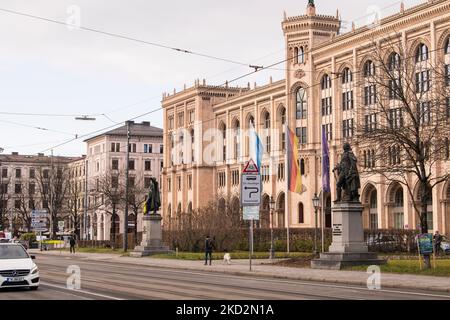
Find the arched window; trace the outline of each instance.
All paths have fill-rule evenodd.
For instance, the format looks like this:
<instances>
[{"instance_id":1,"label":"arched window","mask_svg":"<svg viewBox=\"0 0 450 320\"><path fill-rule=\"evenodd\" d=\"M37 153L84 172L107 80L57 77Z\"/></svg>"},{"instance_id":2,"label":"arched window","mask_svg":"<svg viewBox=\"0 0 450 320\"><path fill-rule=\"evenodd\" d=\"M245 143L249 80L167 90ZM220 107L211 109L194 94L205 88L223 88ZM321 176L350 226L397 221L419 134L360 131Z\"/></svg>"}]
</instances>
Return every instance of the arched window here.
<instances>
[{"instance_id":1,"label":"arched window","mask_svg":"<svg viewBox=\"0 0 450 320\"><path fill-rule=\"evenodd\" d=\"M172 218L172 215L171 204L168 204L167 213L168 218Z\"/></svg>"},{"instance_id":2,"label":"arched window","mask_svg":"<svg viewBox=\"0 0 450 320\"><path fill-rule=\"evenodd\" d=\"M270 116L269 112L265 112L264 117L264 127L265 129L269 129L270 127Z\"/></svg>"},{"instance_id":3,"label":"arched window","mask_svg":"<svg viewBox=\"0 0 450 320\"><path fill-rule=\"evenodd\" d=\"M226 161L226 125L222 122L219 128L220 128L221 132L222 139L221 143L222 147L222 161Z\"/></svg>"},{"instance_id":4,"label":"arched window","mask_svg":"<svg viewBox=\"0 0 450 320\"><path fill-rule=\"evenodd\" d=\"M398 188L395 193L394 198L394 205L397 207L403 207L404 200L403 195L403 190L402 188Z\"/></svg>"},{"instance_id":5,"label":"arched window","mask_svg":"<svg viewBox=\"0 0 450 320\"><path fill-rule=\"evenodd\" d=\"M302 159L300 161L300 171L301 175L305 175L305 161L306 160Z\"/></svg>"},{"instance_id":6,"label":"arched window","mask_svg":"<svg viewBox=\"0 0 450 320\"><path fill-rule=\"evenodd\" d=\"M248 127L251 128L255 126L254 119L254 117L252 116L250 116L248 122Z\"/></svg>"},{"instance_id":7,"label":"arched window","mask_svg":"<svg viewBox=\"0 0 450 320\"><path fill-rule=\"evenodd\" d=\"M192 214L193 210L192 209L192 202L189 202L188 206L187 211L188 214Z\"/></svg>"},{"instance_id":8,"label":"arched window","mask_svg":"<svg viewBox=\"0 0 450 320\"><path fill-rule=\"evenodd\" d=\"M351 83L353 80L353 76L352 72L349 68L345 68L342 73L342 84Z\"/></svg>"},{"instance_id":9,"label":"arched window","mask_svg":"<svg viewBox=\"0 0 450 320\"><path fill-rule=\"evenodd\" d=\"M177 215L180 215L181 213L181 203L179 203L177 209Z\"/></svg>"},{"instance_id":10,"label":"arched window","mask_svg":"<svg viewBox=\"0 0 450 320\"><path fill-rule=\"evenodd\" d=\"M370 203L369 216L369 225L370 229L378 229L378 220L377 201L377 193L376 189L373 189L370 194L370 200L369 198Z\"/></svg>"},{"instance_id":11,"label":"arched window","mask_svg":"<svg viewBox=\"0 0 450 320\"><path fill-rule=\"evenodd\" d=\"M128 217L128 225L127 232L130 233L134 233L136 226L136 216L134 214L130 214Z\"/></svg>"},{"instance_id":12,"label":"arched window","mask_svg":"<svg viewBox=\"0 0 450 320\"><path fill-rule=\"evenodd\" d=\"M299 88L296 93L296 119L306 119L307 115L307 99L306 90L303 88Z\"/></svg>"},{"instance_id":13,"label":"arched window","mask_svg":"<svg viewBox=\"0 0 450 320\"><path fill-rule=\"evenodd\" d=\"M283 126L286 122L286 109L283 107L280 111L280 115L281 123Z\"/></svg>"},{"instance_id":14,"label":"arched window","mask_svg":"<svg viewBox=\"0 0 450 320\"><path fill-rule=\"evenodd\" d=\"M321 84L321 89L323 90L331 88L331 79L329 75L327 74L326 74L322 77Z\"/></svg>"},{"instance_id":15,"label":"arched window","mask_svg":"<svg viewBox=\"0 0 450 320\"><path fill-rule=\"evenodd\" d=\"M299 52L298 47L295 47L294 50L294 62L295 64L299 62L298 57L299 59Z\"/></svg>"},{"instance_id":16,"label":"arched window","mask_svg":"<svg viewBox=\"0 0 450 320\"><path fill-rule=\"evenodd\" d=\"M300 47L298 51L298 63L305 63L305 55L304 48L302 47Z\"/></svg>"},{"instance_id":17,"label":"arched window","mask_svg":"<svg viewBox=\"0 0 450 320\"><path fill-rule=\"evenodd\" d=\"M234 153L236 159L240 157L240 123L237 119L234 125L234 141L235 139L234 148L235 148Z\"/></svg>"},{"instance_id":18,"label":"arched window","mask_svg":"<svg viewBox=\"0 0 450 320\"><path fill-rule=\"evenodd\" d=\"M374 62L370 60L369 60L365 63L364 68L364 77L369 77L374 76L376 72L376 68Z\"/></svg>"},{"instance_id":19,"label":"arched window","mask_svg":"<svg viewBox=\"0 0 450 320\"><path fill-rule=\"evenodd\" d=\"M450 54L450 37L448 37L445 43L444 50L445 54Z\"/></svg>"},{"instance_id":20,"label":"arched window","mask_svg":"<svg viewBox=\"0 0 450 320\"><path fill-rule=\"evenodd\" d=\"M391 72L392 71L400 69L401 60L399 54L395 52L394 52L389 56L388 64L388 68Z\"/></svg>"},{"instance_id":21,"label":"arched window","mask_svg":"<svg viewBox=\"0 0 450 320\"><path fill-rule=\"evenodd\" d=\"M428 47L424 44L422 43L417 47L415 57L416 63L420 62L427 61L429 57L429 52Z\"/></svg>"},{"instance_id":22,"label":"arched window","mask_svg":"<svg viewBox=\"0 0 450 320\"><path fill-rule=\"evenodd\" d=\"M300 202L298 205L298 222L299 224L303 224L304 222L304 208L303 203Z\"/></svg>"}]
</instances>

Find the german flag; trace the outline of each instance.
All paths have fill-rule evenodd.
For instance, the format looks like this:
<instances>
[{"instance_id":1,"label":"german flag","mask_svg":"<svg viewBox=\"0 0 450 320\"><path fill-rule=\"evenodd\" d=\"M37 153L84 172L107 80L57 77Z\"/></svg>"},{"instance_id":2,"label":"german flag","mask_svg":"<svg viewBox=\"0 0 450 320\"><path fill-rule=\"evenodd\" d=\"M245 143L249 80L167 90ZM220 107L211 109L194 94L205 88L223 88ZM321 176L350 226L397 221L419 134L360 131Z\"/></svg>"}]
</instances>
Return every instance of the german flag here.
<instances>
[{"instance_id":1,"label":"german flag","mask_svg":"<svg viewBox=\"0 0 450 320\"><path fill-rule=\"evenodd\" d=\"M289 191L297 193L301 193L302 189L301 172L300 173L299 162L298 147L299 143L298 138L294 132L287 127L286 133L287 149L287 168L288 172L287 176L288 188Z\"/></svg>"}]
</instances>

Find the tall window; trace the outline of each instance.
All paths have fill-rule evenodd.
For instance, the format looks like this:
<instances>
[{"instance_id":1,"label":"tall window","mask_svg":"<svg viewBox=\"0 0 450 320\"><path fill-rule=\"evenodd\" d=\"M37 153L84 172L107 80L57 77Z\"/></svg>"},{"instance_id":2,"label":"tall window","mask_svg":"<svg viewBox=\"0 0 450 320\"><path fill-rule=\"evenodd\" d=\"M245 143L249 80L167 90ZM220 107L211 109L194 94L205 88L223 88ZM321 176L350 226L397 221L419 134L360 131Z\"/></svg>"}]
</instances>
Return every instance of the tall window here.
<instances>
[{"instance_id":1,"label":"tall window","mask_svg":"<svg viewBox=\"0 0 450 320\"><path fill-rule=\"evenodd\" d=\"M352 72L349 68L345 68L342 73L342 84L344 84L351 83L353 80L353 76Z\"/></svg>"},{"instance_id":2,"label":"tall window","mask_svg":"<svg viewBox=\"0 0 450 320\"><path fill-rule=\"evenodd\" d=\"M426 92L430 90L431 83L430 74L430 70L425 70L416 73L416 91L417 93L421 93Z\"/></svg>"},{"instance_id":3,"label":"tall window","mask_svg":"<svg viewBox=\"0 0 450 320\"><path fill-rule=\"evenodd\" d=\"M377 201L377 191L375 190L373 190L370 195L370 205L369 221L370 229L378 229L378 220Z\"/></svg>"},{"instance_id":4,"label":"tall window","mask_svg":"<svg viewBox=\"0 0 450 320\"><path fill-rule=\"evenodd\" d=\"M416 50L415 60L416 62L417 63L425 61L427 61L429 57L429 52L428 48L425 44L421 43Z\"/></svg>"},{"instance_id":5,"label":"tall window","mask_svg":"<svg viewBox=\"0 0 450 320\"><path fill-rule=\"evenodd\" d=\"M417 108L417 117L421 125L425 124L429 124L431 120L431 113L430 102L419 102Z\"/></svg>"},{"instance_id":6,"label":"tall window","mask_svg":"<svg viewBox=\"0 0 450 320\"><path fill-rule=\"evenodd\" d=\"M328 141L331 141L332 139L332 124L330 123L328 124L326 124L322 125L322 132L325 131L325 135L326 135Z\"/></svg>"},{"instance_id":7,"label":"tall window","mask_svg":"<svg viewBox=\"0 0 450 320\"><path fill-rule=\"evenodd\" d=\"M388 67L389 71L395 71L400 69L401 61L400 56L398 53L394 52L389 57L388 63Z\"/></svg>"},{"instance_id":8,"label":"tall window","mask_svg":"<svg viewBox=\"0 0 450 320\"><path fill-rule=\"evenodd\" d=\"M364 87L364 102L365 106L367 106L372 105L376 103L376 93L377 95L376 85L374 84L369 84Z\"/></svg>"},{"instance_id":9,"label":"tall window","mask_svg":"<svg viewBox=\"0 0 450 320\"><path fill-rule=\"evenodd\" d=\"M390 108L388 117L389 119L389 123L390 129L398 129L402 127L403 125L403 119L402 108L394 108L396 109L391 109Z\"/></svg>"},{"instance_id":10,"label":"tall window","mask_svg":"<svg viewBox=\"0 0 450 320\"><path fill-rule=\"evenodd\" d=\"M327 74L326 74L322 77L321 84L321 89L323 90L331 88L331 79L329 75Z\"/></svg>"},{"instance_id":11,"label":"tall window","mask_svg":"<svg viewBox=\"0 0 450 320\"><path fill-rule=\"evenodd\" d=\"M300 128L296 128L296 134L299 139L299 143L302 144L306 144L307 142L307 128L305 127L298 127Z\"/></svg>"},{"instance_id":12,"label":"tall window","mask_svg":"<svg viewBox=\"0 0 450 320\"><path fill-rule=\"evenodd\" d=\"M304 222L304 208L303 203L300 202L298 205L298 222L299 224L303 224Z\"/></svg>"},{"instance_id":13,"label":"tall window","mask_svg":"<svg viewBox=\"0 0 450 320\"><path fill-rule=\"evenodd\" d=\"M324 97L326 98L322 98L321 103L322 112L322 116L329 115L332 113L332 97Z\"/></svg>"},{"instance_id":14,"label":"tall window","mask_svg":"<svg viewBox=\"0 0 450 320\"><path fill-rule=\"evenodd\" d=\"M349 138L353 136L354 130L354 120L352 119L345 119L347 120L343 120L343 124L342 128L343 132L343 138Z\"/></svg>"},{"instance_id":15,"label":"tall window","mask_svg":"<svg viewBox=\"0 0 450 320\"><path fill-rule=\"evenodd\" d=\"M377 115L376 113L372 113L374 114L365 115L365 125L364 129L365 133L368 133L373 131L377 129Z\"/></svg>"},{"instance_id":16,"label":"tall window","mask_svg":"<svg viewBox=\"0 0 450 320\"><path fill-rule=\"evenodd\" d=\"M234 152L235 157L237 160L240 156L240 124L239 120L236 120L234 127L234 141L235 139L234 148L235 149Z\"/></svg>"},{"instance_id":17,"label":"tall window","mask_svg":"<svg viewBox=\"0 0 450 320\"><path fill-rule=\"evenodd\" d=\"M342 92L342 107L343 111L349 110L353 109L354 106L353 91Z\"/></svg>"},{"instance_id":18,"label":"tall window","mask_svg":"<svg viewBox=\"0 0 450 320\"><path fill-rule=\"evenodd\" d=\"M401 80L399 79L390 79L389 82L389 99L393 100L397 100L400 99L402 90L401 85Z\"/></svg>"},{"instance_id":19,"label":"tall window","mask_svg":"<svg viewBox=\"0 0 450 320\"><path fill-rule=\"evenodd\" d=\"M364 68L364 77L368 78L369 77L373 77L376 73L376 68L374 62L370 60L369 60L365 63Z\"/></svg>"},{"instance_id":20,"label":"tall window","mask_svg":"<svg viewBox=\"0 0 450 320\"><path fill-rule=\"evenodd\" d=\"M300 47L298 50L298 60L297 58L299 64L305 63L305 54L304 47Z\"/></svg>"},{"instance_id":21,"label":"tall window","mask_svg":"<svg viewBox=\"0 0 450 320\"><path fill-rule=\"evenodd\" d=\"M304 88L300 88L297 90L296 97L296 119L306 119L307 115L307 98L306 91Z\"/></svg>"}]
</instances>

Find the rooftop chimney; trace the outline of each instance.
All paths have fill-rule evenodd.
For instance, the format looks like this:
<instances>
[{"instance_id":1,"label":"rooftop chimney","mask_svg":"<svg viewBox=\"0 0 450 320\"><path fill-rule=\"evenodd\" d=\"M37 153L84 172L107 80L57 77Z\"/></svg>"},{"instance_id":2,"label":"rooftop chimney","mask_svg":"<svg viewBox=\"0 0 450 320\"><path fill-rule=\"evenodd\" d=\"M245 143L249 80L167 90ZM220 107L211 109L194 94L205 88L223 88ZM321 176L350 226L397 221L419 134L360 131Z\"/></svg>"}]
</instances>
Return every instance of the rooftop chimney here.
<instances>
[{"instance_id":1,"label":"rooftop chimney","mask_svg":"<svg viewBox=\"0 0 450 320\"><path fill-rule=\"evenodd\" d=\"M38 153L38 157L39 156L43 157L45 155L42 153Z\"/></svg>"},{"instance_id":2,"label":"rooftop chimney","mask_svg":"<svg viewBox=\"0 0 450 320\"><path fill-rule=\"evenodd\" d=\"M150 126L150 122L146 121L144 121L143 120L142 125L149 126Z\"/></svg>"},{"instance_id":3,"label":"rooftop chimney","mask_svg":"<svg viewBox=\"0 0 450 320\"><path fill-rule=\"evenodd\" d=\"M16 156L20 154L17 152L12 152L11 154Z\"/></svg>"}]
</instances>

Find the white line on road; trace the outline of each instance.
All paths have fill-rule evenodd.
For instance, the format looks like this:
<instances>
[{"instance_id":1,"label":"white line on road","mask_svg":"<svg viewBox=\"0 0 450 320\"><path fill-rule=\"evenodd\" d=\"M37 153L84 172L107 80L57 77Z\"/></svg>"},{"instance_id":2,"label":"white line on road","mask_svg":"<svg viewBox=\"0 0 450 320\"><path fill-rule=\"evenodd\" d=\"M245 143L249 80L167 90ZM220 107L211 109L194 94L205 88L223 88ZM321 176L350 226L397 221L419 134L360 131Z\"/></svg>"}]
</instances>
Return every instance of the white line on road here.
<instances>
[{"instance_id":1,"label":"white line on road","mask_svg":"<svg viewBox=\"0 0 450 320\"><path fill-rule=\"evenodd\" d=\"M69 291L72 293L80 293L95 296L112 300L125 300L120 298L105 295L91 292L83 290L72 290L65 287L51 284L44 282L41 281L40 284L46 286L61 289Z\"/></svg>"}]
</instances>

